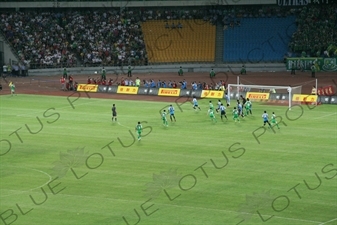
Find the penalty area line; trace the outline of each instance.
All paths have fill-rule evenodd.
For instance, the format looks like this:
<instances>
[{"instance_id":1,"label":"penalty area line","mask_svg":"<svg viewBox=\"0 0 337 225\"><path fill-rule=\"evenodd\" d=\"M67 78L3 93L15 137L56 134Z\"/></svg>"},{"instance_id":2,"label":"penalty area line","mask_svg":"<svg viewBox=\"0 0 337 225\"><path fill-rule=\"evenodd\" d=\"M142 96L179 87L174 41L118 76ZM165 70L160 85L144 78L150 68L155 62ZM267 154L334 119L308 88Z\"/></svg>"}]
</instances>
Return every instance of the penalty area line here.
<instances>
[{"instance_id":1,"label":"penalty area line","mask_svg":"<svg viewBox=\"0 0 337 225\"><path fill-rule=\"evenodd\" d=\"M318 224L321 225L328 224L329 223L337 220L337 218L334 218L334 219Z\"/></svg>"},{"instance_id":2,"label":"penalty area line","mask_svg":"<svg viewBox=\"0 0 337 225\"><path fill-rule=\"evenodd\" d=\"M330 114L318 117L312 119L318 119L327 117L332 116L337 114L337 112Z\"/></svg>"}]
</instances>

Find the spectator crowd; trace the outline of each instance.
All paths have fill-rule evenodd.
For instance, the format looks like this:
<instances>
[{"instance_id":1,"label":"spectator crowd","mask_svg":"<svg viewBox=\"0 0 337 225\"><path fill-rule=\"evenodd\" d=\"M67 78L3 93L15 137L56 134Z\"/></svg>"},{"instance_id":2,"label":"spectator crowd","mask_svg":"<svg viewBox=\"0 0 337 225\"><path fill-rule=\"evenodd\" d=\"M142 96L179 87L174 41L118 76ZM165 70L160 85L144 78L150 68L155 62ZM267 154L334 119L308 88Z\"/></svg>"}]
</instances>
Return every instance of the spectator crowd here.
<instances>
[{"instance_id":1,"label":"spectator crowd","mask_svg":"<svg viewBox=\"0 0 337 225\"><path fill-rule=\"evenodd\" d=\"M309 7L304 7L298 10L298 15L296 20L297 30L292 36L292 40L289 44L290 50L298 56L307 57L330 57L337 56L333 52L329 52L328 48L330 45L337 44L337 6L332 7L324 6L326 7L318 6L311 6Z\"/></svg>"},{"instance_id":2,"label":"spectator crowd","mask_svg":"<svg viewBox=\"0 0 337 225\"><path fill-rule=\"evenodd\" d=\"M182 28L182 23L174 24L169 21L173 20L198 19L214 24L222 24L225 29L241 25L241 18L274 17L272 16L283 17L290 15L297 15L297 22L298 30L294 33L289 47L292 52L314 56L321 55L331 43L337 43L336 15L337 11L336 5L314 6L292 8L275 6L222 6L167 8L133 8L120 10L115 8L73 9L64 10L50 9L43 9L15 11L2 11L0 17L0 30L6 40L16 52L22 65L32 68L72 67L81 65L90 66L104 65L108 66L137 65L147 65L148 58L140 23L149 20L164 20L166 28Z\"/></svg>"}]
</instances>

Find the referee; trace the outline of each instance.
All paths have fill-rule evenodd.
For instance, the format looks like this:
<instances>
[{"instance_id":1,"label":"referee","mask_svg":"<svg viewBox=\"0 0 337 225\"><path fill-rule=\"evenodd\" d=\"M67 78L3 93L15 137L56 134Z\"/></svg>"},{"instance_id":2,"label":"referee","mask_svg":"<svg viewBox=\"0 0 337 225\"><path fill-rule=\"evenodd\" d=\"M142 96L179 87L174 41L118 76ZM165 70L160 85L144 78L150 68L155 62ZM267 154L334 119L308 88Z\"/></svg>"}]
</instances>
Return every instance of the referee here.
<instances>
[{"instance_id":1,"label":"referee","mask_svg":"<svg viewBox=\"0 0 337 225\"><path fill-rule=\"evenodd\" d=\"M117 121L117 113L115 104L113 104L112 109L112 121Z\"/></svg>"}]
</instances>

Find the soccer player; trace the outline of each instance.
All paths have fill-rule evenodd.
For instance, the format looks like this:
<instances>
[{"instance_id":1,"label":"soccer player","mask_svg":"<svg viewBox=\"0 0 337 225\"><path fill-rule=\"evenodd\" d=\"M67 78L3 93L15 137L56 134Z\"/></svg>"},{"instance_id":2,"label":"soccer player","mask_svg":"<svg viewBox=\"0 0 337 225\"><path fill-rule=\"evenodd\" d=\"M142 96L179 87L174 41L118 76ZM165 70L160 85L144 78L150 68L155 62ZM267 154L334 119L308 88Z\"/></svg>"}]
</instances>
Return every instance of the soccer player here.
<instances>
[{"instance_id":1,"label":"soccer player","mask_svg":"<svg viewBox=\"0 0 337 225\"><path fill-rule=\"evenodd\" d=\"M142 126L140 122L139 121L135 128L136 132L137 130L138 136L138 140L141 140L141 135L143 127Z\"/></svg>"},{"instance_id":2,"label":"soccer player","mask_svg":"<svg viewBox=\"0 0 337 225\"><path fill-rule=\"evenodd\" d=\"M248 105L248 110L251 115L252 115L252 104L250 100L248 99L250 98L247 98L246 105Z\"/></svg>"},{"instance_id":3,"label":"soccer player","mask_svg":"<svg viewBox=\"0 0 337 225\"><path fill-rule=\"evenodd\" d=\"M198 102L196 98L194 96L192 103L193 101L193 108L195 111L197 107L200 111L202 109L198 106Z\"/></svg>"},{"instance_id":4,"label":"soccer player","mask_svg":"<svg viewBox=\"0 0 337 225\"><path fill-rule=\"evenodd\" d=\"M222 104L220 99L219 99L217 104L218 106L216 110L217 114L219 112L220 108L220 107Z\"/></svg>"},{"instance_id":5,"label":"soccer player","mask_svg":"<svg viewBox=\"0 0 337 225\"><path fill-rule=\"evenodd\" d=\"M246 103L244 105L245 110L244 115L247 116L248 116L250 108L250 102L246 101Z\"/></svg>"},{"instance_id":6,"label":"soccer player","mask_svg":"<svg viewBox=\"0 0 337 225\"><path fill-rule=\"evenodd\" d=\"M246 97L245 99L241 94L240 97L242 100L242 106L244 106L247 100L246 101Z\"/></svg>"},{"instance_id":7,"label":"soccer player","mask_svg":"<svg viewBox=\"0 0 337 225\"><path fill-rule=\"evenodd\" d=\"M211 120L211 121L216 122L217 122L216 117L215 119L214 109L210 108L208 111L208 114Z\"/></svg>"},{"instance_id":8,"label":"soccer player","mask_svg":"<svg viewBox=\"0 0 337 225\"><path fill-rule=\"evenodd\" d=\"M209 108L213 110L214 110L214 105L213 107L212 101L209 101Z\"/></svg>"},{"instance_id":9,"label":"soccer player","mask_svg":"<svg viewBox=\"0 0 337 225\"><path fill-rule=\"evenodd\" d=\"M14 85L14 81L11 86L11 94L14 95L14 94L17 95L15 92L16 88L15 83Z\"/></svg>"},{"instance_id":10,"label":"soccer player","mask_svg":"<svg viewBox=\"0 0 337 225\"><path fill-rule=\"evenodd\" d=\"M168 109L170 115L170 119L172 123L174 118L175 123L176 121L176 117L175 119L174 111L175 111L173 106L171 104Z\"/></svg>"},{"instance_id":11,"label":"soccer player","mask_svg":"<svg viewBox=\"0 0 337 225\"><path fill-rule=\"evenodd\" d=\"M276 116L274 112L273 111L271 118L271 123L276 125L279 130L280 128L278 125L278 124L276 120Z\"/></svg>"},{"instance_id":12,"label":"soccer player","mask_svg":"<svg viewBox=\"0 0 337 225\"><path fill-rule=\"evenodd\" d=\"M12 97L15 93L16 96L15 91L15 86L14 82L10 82L9 85L11 92Z\"/></svg>"},{"instance_id":13,"label":"soccer player","mask_svg":"<svg viewBox=\"0 0 337 225\"><path fill-rule=\"evenodd\" d=\"M226 108L221 102L220 109L220 113L222 122L223 121L223 117L224 117L228 120L227 116L226 115L226 110L225 112Z\"/></svg>"},{"instance_id":14,"label":"soccer player","mask_svg":"<svg viewBox=\"0 0 337 225\"><path fill-rule=\"evenodd\" d=\"M13 97L14 93L16 96L15 91L15 86L14 82L10 82L9 85L8 85L11 90L11 94Z\"/></svg>"},{"instance_id":15,"label":"soccer player","mask_svg":"<svg viewBox=\"0 0 337 225\"><path fill-rule=\"evenodd\" d=\"M229 98L228 94L226 94L225 97L227 105L228 108L230 105L230 96Z\"/></svg>"},{"instance_id":16,"label":"soccer player","mask_svg":"<svg viewBox=\"0 0 337 225\"><path fill-rule=\"evenodd\" d=\"M115 104L113 104L112 109L112 121L117 121L117 113Z\"/></svg>"},{"instance_id":17,"label":"soccer player","mask_svg":"<svg viewBox=\"0 0 337 225\"><path fill-rule=\"evenodd\" d=\"M237 109L235 108L237 107L234 107L233 111L232 115L233 113L233 119L236 123L237 121L240 122L239 115L239 113Z\"/></svg>"},{"instance_id":18,"label":"soccer player","mask_svg":"<svg viewBox=\"0 0 337 225\"><path fill-rule=\"evenodd\" d=\"M162 115L163 124L164 126L168 126L168 122L166 116L167 115L166 110L163 110Z\"/></svg>"},{"instance_id":19,"label":"soccer player","mask_svg":"<svg viewBox=\"0 0 337 225\"><path fill-rule=\"evenodd\" d=\"M267 125L266 124L267 122L268 124L271 129L271 125L269 121L269 117L266 111L264 111L263 115L262 113L263 122L263 126Z\"/></svg>"},{"instance_id":20,"label":"soccer player","mask_svg":"<svg viewBox=\"0 0 337 225\"><path fill-rule=\"evenodd\" d=\"M240 116L244 117L243 113L243 109L242 105L238 99L237 102L237 108L239 116Z\"/></svg>"}]
</instances>

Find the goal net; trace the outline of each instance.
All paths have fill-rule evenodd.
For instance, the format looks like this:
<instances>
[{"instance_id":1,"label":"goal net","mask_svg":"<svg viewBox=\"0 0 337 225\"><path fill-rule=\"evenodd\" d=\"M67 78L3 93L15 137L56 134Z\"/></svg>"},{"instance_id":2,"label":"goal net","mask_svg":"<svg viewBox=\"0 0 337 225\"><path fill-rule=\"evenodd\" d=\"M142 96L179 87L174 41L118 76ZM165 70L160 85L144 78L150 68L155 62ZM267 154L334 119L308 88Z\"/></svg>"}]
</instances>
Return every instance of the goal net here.
<instances>
[{"instance_id":1,"label":"goal net","mask_svg":"<svg viewBox=\"0 0 337 225\"><path fill-rule=\"evenodd\" d=\"M257 100L269 100L263 97L268 95L264 95L261 93L276 93L286 95L288 96L287 100L285 99L283 100L290 102L288 103L289 109L297 102L293 100L293 95L296 94L301 94L302 90L302 85L293 87L289 86L277 86L255 85L233 84L228 84L227 91L227 95L229 99L229 100L234 99L239 99L242 94L244 98L245 96L246 98L246 93L249 92L257 93L257 92L262 94L256 94L257 98L253 98L249 99L252 101Z\"/></svg>"}]
</instances>

